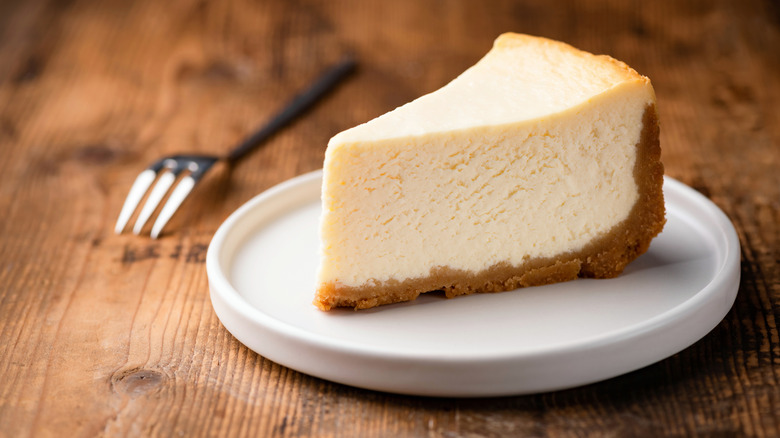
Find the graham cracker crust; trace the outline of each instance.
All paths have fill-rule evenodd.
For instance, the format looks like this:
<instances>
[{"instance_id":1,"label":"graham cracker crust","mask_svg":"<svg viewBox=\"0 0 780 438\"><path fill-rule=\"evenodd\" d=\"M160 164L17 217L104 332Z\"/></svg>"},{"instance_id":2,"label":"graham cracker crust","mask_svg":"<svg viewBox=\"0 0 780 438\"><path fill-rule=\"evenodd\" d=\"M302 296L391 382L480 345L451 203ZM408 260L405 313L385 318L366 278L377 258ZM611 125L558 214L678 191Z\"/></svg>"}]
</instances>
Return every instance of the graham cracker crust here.
<instances>
[{"instance_id":1,"label":"graham cracker crust","mask_svg":"<svg viewBox=\"0 0 780 438\"><path fill-rule=\"evenodd\" d=\"M600 278L612 278L618 276L630 262L648 250L651 240L663 229L665 222L665 209L662 189L664 168L660 160L659 126L655 105L649 105L643 115L643 127L637 147L637 159L633 174L639 189L640 197L630 211L628 218L594 240L579 251L562 254L553 258L541 258L529 259L517 267L504 262L476 273L445 267L434 268L428 277L400 281L392 280L378 284L355 287L337 286L333 283L321 284L316 293L314 304L324 311L336 307L352 307L356 309L365 309L385 304L414 300L422 293L437 290L443 290L448 298L475 293L498 292L573 280L579 277Z\"/></svg>"}]
</instances>

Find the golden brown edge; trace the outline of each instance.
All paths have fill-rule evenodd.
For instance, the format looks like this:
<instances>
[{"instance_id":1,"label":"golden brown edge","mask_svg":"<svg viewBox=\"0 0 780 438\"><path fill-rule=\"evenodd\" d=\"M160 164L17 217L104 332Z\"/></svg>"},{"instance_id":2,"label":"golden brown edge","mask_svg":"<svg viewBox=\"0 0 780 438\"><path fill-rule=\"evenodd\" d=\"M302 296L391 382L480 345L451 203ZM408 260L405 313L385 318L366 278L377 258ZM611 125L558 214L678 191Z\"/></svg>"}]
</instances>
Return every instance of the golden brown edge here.
<instances>
[{"instance_id":1,"label":"golden brown edge","mask_svg":"<svg viewBox=\"0 0 780 438\"><path fill-rule=\"evenodd\" d=\"M578 277L611 278L618 276L628 264L648 249L651 241L662 230L665 223L665 211L662 187L664 169L660 159L659 124L655 105L651 104L645 110L643 117L643 127L637 147L637 158L633 173L639 189L640 196L626 219L578 251L564 254L553 258L541 258L531 259L518 266L501 263L476 273L444 267L433 268L428 277L400 281L392 280L374 285L355 287L338 287L332 283L320 285L315 296L314 304L324 311L336 307L350 307L361 309L416 299L420 294L428 291L443 290L448 298L480 292L500 292L518 288L548 284L572 280Z\"/></svg>"}]
</instances>

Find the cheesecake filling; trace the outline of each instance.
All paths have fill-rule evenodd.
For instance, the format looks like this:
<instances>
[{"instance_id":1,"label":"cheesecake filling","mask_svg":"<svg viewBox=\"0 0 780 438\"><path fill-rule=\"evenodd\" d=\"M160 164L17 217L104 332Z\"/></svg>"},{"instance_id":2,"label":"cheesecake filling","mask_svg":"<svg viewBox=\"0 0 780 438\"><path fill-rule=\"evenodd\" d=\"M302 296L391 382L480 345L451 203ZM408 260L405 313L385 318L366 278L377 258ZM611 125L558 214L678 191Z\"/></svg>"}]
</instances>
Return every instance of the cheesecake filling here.
<instances>
[{"instance_id":1,"label":"cheesecake filling","mask_svg":"<svg viewBox=\"0 0 780 438\"><path fill-rule=\"evenodd\" d=\"M468 272L478 272L500 263L516 266L531 258L545 258L569 251L576 251L626 218L636 202L638 190L633 173L642 126L642 115L650 101L633 99L624 93L603 95L601 105L583 105L557 117L515 124L483 127L428 136L382 142L341 144L338 156L326 155L325 174L321 231L323 263L319 272L319 283L332 282L349 288L392 281L396 272L403 272L406 278L420 278L441 267ZM445 254L437 248L449 248Z\"/></svg>"}]
</instances>

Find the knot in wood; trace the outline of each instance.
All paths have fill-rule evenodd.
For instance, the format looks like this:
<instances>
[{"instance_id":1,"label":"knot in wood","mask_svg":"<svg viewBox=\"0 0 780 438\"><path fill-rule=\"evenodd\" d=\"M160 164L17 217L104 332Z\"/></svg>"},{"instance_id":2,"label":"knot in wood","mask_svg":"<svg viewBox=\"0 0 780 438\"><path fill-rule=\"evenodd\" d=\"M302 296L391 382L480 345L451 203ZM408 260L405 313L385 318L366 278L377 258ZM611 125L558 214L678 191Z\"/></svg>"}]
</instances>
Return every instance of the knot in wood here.
<instances>
[{"instance_id":1,"label":"knot in wood","mask_svg":"<svg viewBox=\"0 0 780 438\"><path fill-rule=\"evenodd\" d=\"M82 164L89 165L103 165L111 162L117 157L117 152L112 148L105 144L89 144L79 148L74 152L73 157L75 160Z\"/></svg>"},{"instance_id":2,"label":"knot in wood","mask_svg":"<svg viewBox=\"0 0 780 438\"><path fill-rule=\"evenodd\" d=\"M166 378L164 374L158 371L145 369L136 369L127 370L121 371L112 377L112 385L115 391L124 394L134 397L152 392L158 390L160 386Z\"/></svg>"}]
</instances>

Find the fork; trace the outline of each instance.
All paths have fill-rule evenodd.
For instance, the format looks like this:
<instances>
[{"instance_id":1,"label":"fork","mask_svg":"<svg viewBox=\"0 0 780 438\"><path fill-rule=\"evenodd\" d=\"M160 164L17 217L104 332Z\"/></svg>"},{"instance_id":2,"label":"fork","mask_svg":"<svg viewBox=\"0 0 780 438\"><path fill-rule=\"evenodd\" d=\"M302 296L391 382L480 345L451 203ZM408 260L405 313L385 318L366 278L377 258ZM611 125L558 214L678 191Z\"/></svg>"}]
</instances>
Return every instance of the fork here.
<instances>
[{"instance_id":1,"label":"fork","mask_svg":"<svg viewBox=\"0 0 780 438\"><path fill-rule=\"evenodd\" d=\"M178 178L179 182L170 194L151 229L151 238L156 239L162 230L197 183L213 165L220 161L225 161L230 164L234 164L308 109L351 72L355 66L355 60L347 58L328 70L307 89L293 98L286 106L264 125L239 144L225 156L190 154L181 154L162 158L152 164L138 175L132 186L120 212L115 228L115 234L121 234L133 213L153 183L157 181L142 208L133 227L134 234L140 234L144 226Z\"/></svg>"}]
</instances>

